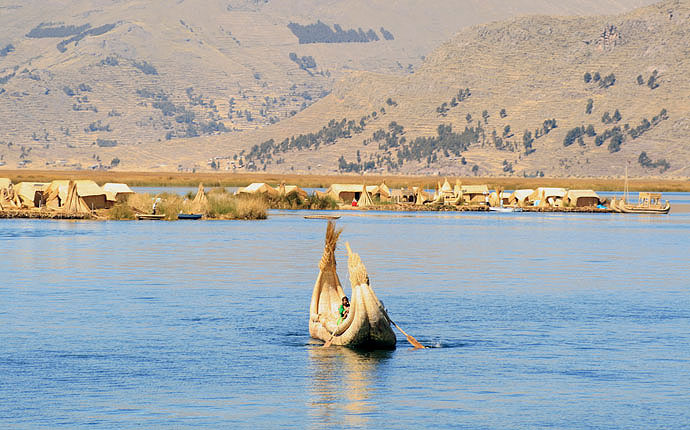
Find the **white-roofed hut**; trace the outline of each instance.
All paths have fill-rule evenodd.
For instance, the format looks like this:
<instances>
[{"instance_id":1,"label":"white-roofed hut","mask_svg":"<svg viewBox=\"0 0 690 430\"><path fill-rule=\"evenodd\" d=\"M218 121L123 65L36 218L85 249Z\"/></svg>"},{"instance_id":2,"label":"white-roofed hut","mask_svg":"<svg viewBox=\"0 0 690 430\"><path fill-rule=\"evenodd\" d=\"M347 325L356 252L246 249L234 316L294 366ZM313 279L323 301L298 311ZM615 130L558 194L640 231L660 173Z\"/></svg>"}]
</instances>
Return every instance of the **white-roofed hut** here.
<instances>
[{"instance_id":1,"label":"white-roofed hut","mask_svg":"<svg viewBox=\"0 0 690 430\"><path fill-rule=\"evenodd\" d=\"M524 206L528 204L528 197L535 191L532 189L516 189L509 197L509 202L508 200L509 205L514 206Z\"/></svg>"},{"instance_id":2,"label":"white-roofed hut","mask_svg":"<svg viewBox=\"0 0 690 430\"><path fill-rule=\"evenodd\" d=\"M528 197L528 201L535 205L542 207L548 206L555 207L563 207L564 203L563 200L567 192L565 188L543 187L539 187Z\"/></svg>"},{"instance_id":3,"label":"white-roofed hut","mask_svg":"<svg viewBox=\"0 0 690 430\"><path fill-rule=\"evenodd\" d=\"M118 202L122 203L128 200L129 196L134 195L134 191L126 184L122 183L106 183L102 187L106 194L106 198L109 206L111 206Z\"/></svg>"}]
</instances>

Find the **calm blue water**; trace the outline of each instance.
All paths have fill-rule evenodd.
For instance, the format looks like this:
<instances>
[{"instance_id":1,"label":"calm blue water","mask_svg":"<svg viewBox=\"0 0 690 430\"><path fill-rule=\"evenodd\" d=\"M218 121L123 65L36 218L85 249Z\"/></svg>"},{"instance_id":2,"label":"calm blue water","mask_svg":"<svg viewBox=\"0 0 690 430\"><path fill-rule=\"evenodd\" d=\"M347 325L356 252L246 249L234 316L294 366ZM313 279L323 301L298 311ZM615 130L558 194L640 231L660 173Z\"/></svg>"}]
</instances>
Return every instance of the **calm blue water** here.
<instances>
[{"instance_id":1,"label":"calm blue water","mask_svg":"<svg viewBox=\"0 0 690 430\"><path fill-rule=\"evenodd\" d=\"M666 216L579 214L401 213L342 213L343 242L338 254L341 279L347 284L344 240L363 257L375 289L397 323L432 349L412 351L401 336L396 352L363 354L337 347L325 349L309 339L307 327L309 301L322 249L325 222L303 219L304 212L279 211L264 221L154 222L88 222L0 220L0 429L60 428L119 429L140 428L373 428L572 429L687 428L690 421L690 212L679 211Z\"/></svg>"}]
</instances>

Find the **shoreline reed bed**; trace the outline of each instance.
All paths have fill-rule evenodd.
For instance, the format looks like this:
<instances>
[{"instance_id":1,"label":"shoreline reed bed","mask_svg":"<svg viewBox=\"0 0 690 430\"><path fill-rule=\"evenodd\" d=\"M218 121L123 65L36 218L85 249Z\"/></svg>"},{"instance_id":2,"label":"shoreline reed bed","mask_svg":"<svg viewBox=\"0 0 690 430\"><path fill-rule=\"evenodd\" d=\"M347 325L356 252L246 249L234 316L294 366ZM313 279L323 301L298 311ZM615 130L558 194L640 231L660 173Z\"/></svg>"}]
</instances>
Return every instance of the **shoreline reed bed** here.
<instances>
[{"instance_id":1,"label":"shoreline reed bed","mask_svg":"<svg viewBox=\"0 0 690 430\"><path fill-rule=\"evenodd\" d=\"M211 190L207 195L207 202L202 206L197 205L184 196L171 193L163 193L155 195L144 193L138 193L129 197L126 203L120 203L107 210L107 218L113 220L119 220L134 219L138 213L150 215L153 211L153 204L157 199L161 199L156 208L156 213L165 215L164 220L177 220L179 213L200 213L208 219L226 219L253 220L266 219L268 215L268 202L260 196L234 196L221 188Z\"/></svg>"}]
</instances>

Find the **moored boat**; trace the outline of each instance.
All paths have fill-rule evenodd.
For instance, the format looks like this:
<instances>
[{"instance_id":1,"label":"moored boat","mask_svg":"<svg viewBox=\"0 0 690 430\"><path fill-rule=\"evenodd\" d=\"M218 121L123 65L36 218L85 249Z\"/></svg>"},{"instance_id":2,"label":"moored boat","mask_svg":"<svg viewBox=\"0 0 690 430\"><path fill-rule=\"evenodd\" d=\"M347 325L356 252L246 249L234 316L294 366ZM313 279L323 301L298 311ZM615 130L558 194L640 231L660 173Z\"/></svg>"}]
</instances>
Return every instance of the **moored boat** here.
<instances>
[{"instance_id":1,"label":"moored boat","mask_svg":"<svg viewBox=\"0 0 690 430\"><path fill-rule=\"evenodd\" d=\"M198 220L202 218L202 214L184 213L179 213L177 219L180 220Z\"/></svg>"},{"instance_id":2,"label":"moored boat","mask_svg":"<svg viewBox=\"0 0 690 430\"><path fill-rule=\"evenodd\" d=\"M491 211L501 213L523 212L523 209L519 207L500 206L496 207L491 206L493 207L489 207L489 211Z\"/></svg>"},{"instance_id":3,"label":"moored boat","mask_svg":"<svg viewBox=\"0 0 690 430\"><path fill-rule=\"evenodd\" d=\"M629 204L624 200L622 200L617 203L617 207L621 212L626 213L653 214L667 214L670 210L670 202L666 201L664 205L661 200L661 193L640 192L639 195L637 204Z\"/></svg>"},{"instance_id":4,"label":"moored boat","mask_svg":"<svg viewBox=\"0 0 690 430\"><path fill-rule=\"evenodd\" d=\"M317 214L315 215L305 215L304 218L307 219L338 219L342 216L338 215L329 215L321 214Z\"/></svg>"},{"instance_id":5,"label":"moored boat","mask_svg":"<svg viewBox=\"0 0 690 430\"><path fill-rule=\"evenodd\" d=\"M320 271L314 286L310 307L309 330L311 337L338 345L359 349L395 349L396 338L385 310L370 285L366 269L359 256L350 249L349 244L346 244L348 252L348 266L352 290L349 313L345 319L339 322L338 308L345 294L336 271L335 250L337 241L342 230L336 231L334 222L328 221L324 252L319 264Z\"/></svg>"},{"instance_id":6,"label":"moored boat","mask_svg":"<svg viewBox=\"0 0 690 430\"><path fill-rule=\"evenodd\" d=\"M136 214L136 218L139 220L162 220L166 217L165 216L164 214Z\"/></svg>"}]
</instances>

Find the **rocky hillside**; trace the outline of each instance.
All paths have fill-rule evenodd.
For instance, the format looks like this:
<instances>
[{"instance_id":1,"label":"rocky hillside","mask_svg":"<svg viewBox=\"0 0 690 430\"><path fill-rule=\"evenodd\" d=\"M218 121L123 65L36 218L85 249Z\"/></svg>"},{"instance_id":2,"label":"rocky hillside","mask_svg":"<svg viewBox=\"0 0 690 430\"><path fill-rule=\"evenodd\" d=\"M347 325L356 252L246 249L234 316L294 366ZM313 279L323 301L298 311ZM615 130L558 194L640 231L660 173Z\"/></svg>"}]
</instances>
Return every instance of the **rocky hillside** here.
<instances>
[{"instance_id":1,"label":"rocky hillside","mask_svg":"<svg viewBox=\"0 0 690 430\"><path fill-rule=\"evenodd\" d=\"M579 14L613 13L650 1L634 0L625 5L613 0L579 0L562 4L541 0L441 0L431 3L419 0L397 2L352 0L206 0L202 2L157 0L58 0L54 1L26 0L0 4L0 164L8 167L55 168L99 166L126 169L148 169L207 168L207 157L232 155L262 136L264 128L277 137L287 130L310 132L333 115L327 112L334 101L327 101L309 114L307 108L333 91L334 83L346 78L334 98L343 100L346 92L357 93L356 80L377 81L359 73L370 72L397 79L431 73L432 61L422 62L425 55L462 27L528 13ZM354 105L374 103L356 95Z\"/></svg>"},{"instance_id":2,"label":"rocky hillside","mask_svg":"<svg viewBox=\"0 0 690 430\"><path fill-rule=\"evenodd\" d=\"M354 73L337 85L333 93L290 121L248 137L242 149L231 156L243 165L263 170L366 172L388 172L460 175L553 176L621 176L628 165L632 176L690 177L690 51L690 0L669 0L616 16L566 18L531 16L467 28L432 52L413 75L402 77L368 73Z\"/></svg>"}]
</instances>

